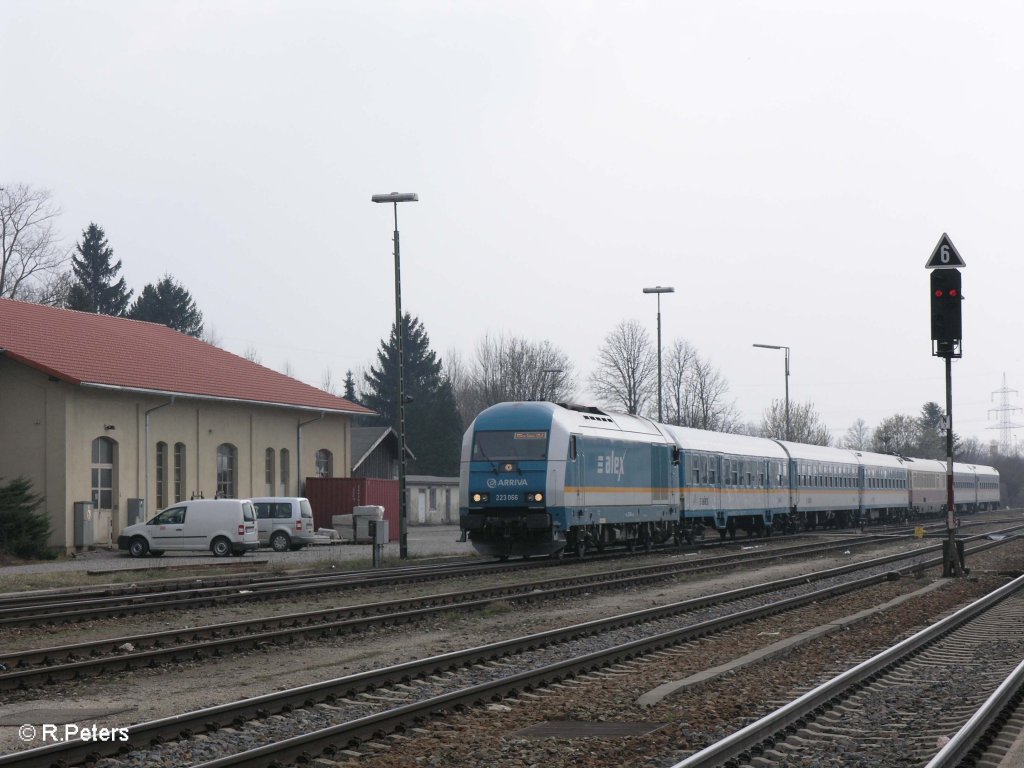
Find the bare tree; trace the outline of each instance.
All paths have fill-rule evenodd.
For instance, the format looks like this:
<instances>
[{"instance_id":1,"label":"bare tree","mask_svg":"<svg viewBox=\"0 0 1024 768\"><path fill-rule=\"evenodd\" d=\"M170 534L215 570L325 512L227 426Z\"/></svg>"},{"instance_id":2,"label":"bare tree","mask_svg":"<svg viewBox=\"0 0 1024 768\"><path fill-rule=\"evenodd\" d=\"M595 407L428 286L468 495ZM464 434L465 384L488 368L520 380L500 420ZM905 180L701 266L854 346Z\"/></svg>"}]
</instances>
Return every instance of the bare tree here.
<instances>
[{"instance_id":1,"label":"bare tree","mask_svg":"<svg viewBox=\"0 0 1024 768\"><path fill-rule=\"evenodd\" d=\"M467 366L458 354L450 352L447 357L445 373L452 385L460 415L464 424L468 424L481 410L496 403L510 401L547 400L558 401L571 399L574 394L574 369L566 353L546 340L537 343L521 337L486 336L478 342L473 361Z\"/></svg>"},{"instance_id":2,"label":"bare tree","mask_svg":"<svg viewBox=\"0 0 1024 768\"><path fill-rule=\"evenodd\" d=\"M597 368L590 376L591 389L598 399L612 408L621 408L630 414L644 415L652 398L657 396L657 352L646 329L636 320L621 321L613 331L606 336L603 347L599 351Z\"/></svg>"},{"instance_id":3,"label":"bare tree","mask_svg":"<svg viewBox=\"0 0 1024 768\"><path fill-rule=\"evenodd\" d=\"M791 403L789 411L789 441L824 446L831 446L831 435L827 427L822 422L812 402L802 403ZM761 436L777 439L786 439L787 432L786 413L786 405L784 399L775 399L763 415L761 429Z\"/></svg>"},{"instance_id":4,"label":"bare tree","mask_svg":"<svg viewBox=\"0 0 1024 768\"><path fill-rule=\"evenodd\" d=\"M250 344L250 345L246 347L241 356L247 360L254 363L261 364L262 360L255 346ZM216 344L212 340L207 343ZM205 331L204 334L204 341L205 337Z\"/></svg>"},{"instance_id":5,"label":"bare tree","mask_svg":"<svg viewBox=\"0 0 1024 768\"><path fill-rule=\"evenodd\" d=\"M854 450L870 450L871 440L871 431L866 423L863 419L858 418L847 431L844 437L841 441L841 447Z\"/></svg>"},{"instance_id":6,"label":"bare tree","mask_svg":"<svg viewBox=\"0 0 1024 768\"><path fill-rule=\"evenodd\" d=\"M690 383L693 367L698 357L695 349L687 341L675 339L664 358L663 365L663 395L665 402L665 418L669 424L683 425L684 415L688 402Z\"/></svg>"},{"instance_id":7,"label":"bare tree","mask_svg":"<svg viewBox=\"0 0 1024 768\"><path fill-rule=\"evenodd\" d=\"M320 389L331 394L337 395L336 387L335 386L331 369L327 367L322 371Z\"/></svg>"},{"instance_id":8,"label":"bare tree","mask_svg":"<svg viewBox=\"0 0 1024 768\"><path fill-rule=\"evenodd\" d=\"M695 355L691 369L688 388L682 411L681 425L696 428L724 432L737 432L743 428L734 401L727 401L728 384L719 371L698 355Z\"/></svg>"},{"instance_id":9,"label":"bare tree","mask_svg":"<svg viewBox=\"0 0 1024 768\"><path fill-rule=\"evenodd\" d=\"M898 414L882 421L873 433L872 442L872 448L875 452L905 456L913 454L913 450L919 441L919 423L917 419L902 414Z\"/></svg>"},{"instance_id":10,"label":"bare tree","mask_svg":"<svg viewBox=\"0 0 1024 768\"><path fill-rule=\"evenodd\" d=\"M52 201L50 192L20 184L0 187L0 297L16 299L29 299L36 295L35 291L50 292L45 286L67 261L68 251L62 247L55 229L55 221L61 211Z\"/></svg>"}]
</instances>

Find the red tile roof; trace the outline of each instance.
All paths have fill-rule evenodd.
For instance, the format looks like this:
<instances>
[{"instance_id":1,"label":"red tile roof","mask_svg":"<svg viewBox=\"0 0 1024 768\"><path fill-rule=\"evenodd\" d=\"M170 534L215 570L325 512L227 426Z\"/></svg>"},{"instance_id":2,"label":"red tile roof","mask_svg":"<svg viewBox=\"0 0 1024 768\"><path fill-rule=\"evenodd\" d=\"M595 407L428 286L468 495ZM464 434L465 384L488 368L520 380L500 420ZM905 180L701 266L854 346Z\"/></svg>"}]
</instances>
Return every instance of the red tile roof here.
<instances>
[{"instance_id":1,"label":"red tile roof","mask_svg":"<svg viewBox=\"0 0 1024 768\"><path fill-rule=\"evenodd\" d=\"M0 354L65 381L80 385L92 385L216 399L224 399L346 413L372 413L367 409L202 341L159 324L56 308L0 298Z\"/></svg>"}]
</instances>

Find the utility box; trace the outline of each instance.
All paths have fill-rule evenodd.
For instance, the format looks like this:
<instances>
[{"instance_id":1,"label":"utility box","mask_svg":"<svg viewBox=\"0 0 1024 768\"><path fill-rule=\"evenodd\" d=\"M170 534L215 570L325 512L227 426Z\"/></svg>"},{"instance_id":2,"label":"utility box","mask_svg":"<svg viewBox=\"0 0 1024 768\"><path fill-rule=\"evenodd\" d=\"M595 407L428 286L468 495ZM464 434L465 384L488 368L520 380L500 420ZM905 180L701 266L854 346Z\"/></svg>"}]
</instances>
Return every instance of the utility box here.
<instances>
[{"instance_id":1,"label":"utility box","mask_svg":"<svg viewBox=\"0 0 1024 768\"><path fill-rule=\"evenodd\" d=\"M374 568L380 567L383 559L383 555L384 545L389 541L388 530L388 521L381 519L367 518L368 523L369 535L372 547L372 564Z\"/></svg>"},{"instance_id":2,"label":"utility box","mask_svg":"<svg viewBox=\"0 0 1024 768\"><path fill-rule=\"evenodd\" d=\"M93 546L95 541L94 536L94 514L93 503L89 501L74 502L74 546L79 549Z\"/></svg>"},{"instance_id":3,"label":"utility box","mask_svg":"<svg viewBox=\"0 0 1024 768\"><path fill-rule=\"evenodd\" d=\"M127 498L127 525L132 525L145 522L146 518L145 505L145 499L139 498Z\"/></svg>"},{"instance_id":4,"label":"utility box","mask_svg":"<svg viewBox=\"0 0 1024 768\"><path fill-rule=\"evenodd\" d=\"M355 539L357 543L372 543L373 537L370 528L370 521L384 521L384 507L377 505L353 506L353 515L355 531Z\"/></svg>"}]
</instances>

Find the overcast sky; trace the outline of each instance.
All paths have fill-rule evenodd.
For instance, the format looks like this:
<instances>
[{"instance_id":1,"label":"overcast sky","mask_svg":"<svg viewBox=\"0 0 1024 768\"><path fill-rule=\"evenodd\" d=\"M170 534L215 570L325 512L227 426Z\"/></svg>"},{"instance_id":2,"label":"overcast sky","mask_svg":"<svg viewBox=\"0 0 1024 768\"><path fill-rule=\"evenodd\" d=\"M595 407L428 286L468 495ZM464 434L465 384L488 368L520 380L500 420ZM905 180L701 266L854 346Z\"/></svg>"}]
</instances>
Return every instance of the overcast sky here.
<instances>
[{"instance_id":1,"label":"overcast sky","mask_svg":"<svg viewBox=\"0 0 1024 768\"><path fill-rule=\"evenodd\" d=\"M791 346L791 401L812 401L836 439L859 417L872 427L897 412L916 416L925 401L945 402L943 363L930 355L927 258L946 231L966 262L963 359L953 364L954 428L963 435L997 440L1004 371L1010 388L1024 388L1021 330L1024 283L1024 3L1013 1L599 2L489 0L477 2L109 1L0 0L0 63L5 101L0 120L0 182L46 187L63 210L59 225L70 248L91 221L102 226L135 292L169 272L190 290L223 347L240 354L254 348L264 363L318 386L328 368L339 385L347 369L366 368L395 318L391 207L370 203L372 193L416 191L421 201L400 206L403 307L422 320L439 355L455 349L468 359L484 334L549 339L587 375L605 336L623 319L637 319L656 333L656 303L643 286L675 286L662 301L663 345L684 337L719 368L744 419L753 422L784 389L784 354L752 347L753 342Z\"/></svg>"}]
</instances>

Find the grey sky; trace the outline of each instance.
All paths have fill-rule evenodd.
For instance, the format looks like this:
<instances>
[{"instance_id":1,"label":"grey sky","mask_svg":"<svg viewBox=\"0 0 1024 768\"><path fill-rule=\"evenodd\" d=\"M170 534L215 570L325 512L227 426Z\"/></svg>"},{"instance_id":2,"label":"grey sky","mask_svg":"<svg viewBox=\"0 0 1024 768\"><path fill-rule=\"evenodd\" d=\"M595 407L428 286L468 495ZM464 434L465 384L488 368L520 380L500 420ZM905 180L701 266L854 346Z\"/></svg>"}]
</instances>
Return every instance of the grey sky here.
<instances>
[{"instance_id":1,"label":"grey sky","mask_svg":"<svg viewBox=\"0 0 1024 768\"><path fill-rule=\"evenodd\" d=\"M858 416L871 426L896 413L917 414L925 400L944 402L943 362L930 356L926 260L944 230L964 257L964 358L953 365L956 431L991 441L1002 378L1024 391L1019 329L1024 161L1024 5L1018 2L523 2L72 2L0 0L0 56L6 100L0 124L0 180L48 188L62 207L61 227L70 246L91 220L103 226L135 292L169 271L188 288L227 349L256 348L264 363L317 385L328 367L339 384L346 369L368 365L394 317L391 207L371 204L371 193L415 190L421 201L400 206L404 307L422 320L439 354L455 348L468 358L485 332L552 340L587 374L605 335L622 319L636 318L655 331L655 297L641 294L642 286L674 285L677 293L662 300L664 342L683 336L719 368L746 420L759 421L764 408L783 393L783 353L751 348L755 341L792 347L791 398L812 401L837 439Z\"/></svg>"}]
</instances>

